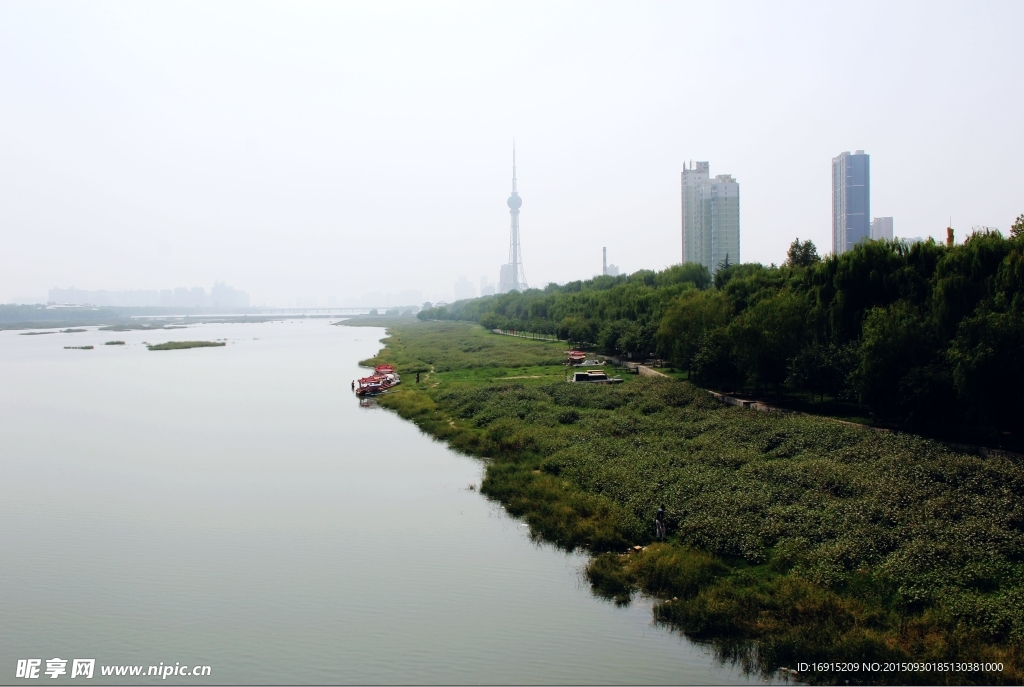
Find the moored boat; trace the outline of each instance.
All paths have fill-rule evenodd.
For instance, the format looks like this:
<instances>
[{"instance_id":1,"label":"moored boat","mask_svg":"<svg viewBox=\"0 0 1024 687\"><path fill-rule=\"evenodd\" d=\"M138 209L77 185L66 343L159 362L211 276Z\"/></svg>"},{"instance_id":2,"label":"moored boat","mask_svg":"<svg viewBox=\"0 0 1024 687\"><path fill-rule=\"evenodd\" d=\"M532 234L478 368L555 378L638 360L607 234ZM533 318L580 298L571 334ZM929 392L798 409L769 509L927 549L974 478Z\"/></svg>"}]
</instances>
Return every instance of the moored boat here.
<instances>
[{"instance_id":1,"label":"moored boat","mask_svg":"<svg viewBox=\"0 0 1024 687\"><path fill-rule=\"evenodd\" d=\"M392 365L383 364L375 367L374 374L358 380L358 386L355 390L356 395L361 396L369 396L379 394L392 387L400 383L400 378Z\"/></svg>"},{"instance_id":2,"label":"moored boat","mask_svg":"<svg viewBox=\"0 0 1024 687\"><path fill-rule=\"evenodd\" d=\"M375 376L358 379L358 386L355 390L356 396L366 396L375 395L381 393L385 390L381 380Z\"/></svg>"},{"instance_id":3,"label":"moored boat","mask_svg":"<svg viewBox=\"0 0 1024 687\"><path fill-rule=\"evenodd\" d=\"M385 388L389 388L400 383L400 377L391 364L383 364L375 367L375 376L382 380L381 381Z\"/></svg>"},{"instance_id":4,"label":"moored boat","mask_svg":"<svg viewBox=\"0 0 1024 687\"><path fill-rule=\"evenodd\" d=\"M568 359L566 364L570 366L576 366L584 364L586 361L586 352L578 350L567 351Z\"/></svg>"}]
</instances>

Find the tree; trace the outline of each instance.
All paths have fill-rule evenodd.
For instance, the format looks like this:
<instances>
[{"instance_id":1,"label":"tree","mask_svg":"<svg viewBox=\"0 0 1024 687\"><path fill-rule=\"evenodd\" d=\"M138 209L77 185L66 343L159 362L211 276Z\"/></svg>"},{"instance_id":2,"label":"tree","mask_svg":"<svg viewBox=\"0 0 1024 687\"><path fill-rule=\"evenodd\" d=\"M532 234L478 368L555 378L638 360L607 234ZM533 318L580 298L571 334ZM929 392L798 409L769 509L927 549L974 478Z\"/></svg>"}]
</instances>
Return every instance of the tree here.
<instances>
[{"instance_id":1,"label":"tree","mask_svg":"<svg viewBox=\"0 0 1024 687\"><path fill-rule=\"evenodd\" d=\"M856 342L841 346L834 344L813 343L804 347L798 355L790 362L788 383L799 389L805 389L819 395L822 401L825 393L837 398L844 395L848 387L849 378L858 361Z\"/></svg>"},{"instance_id":2,"label":"tree","mask_svg":"<svg viewBox=\"0 0 1024 687\"><path fill-rule=\"evenodd\" d=\"M820 258L815 245L810 239L802 242L797 237L790 246L787 252L787 259L784 264L790 267L808 267L813 264L820 262Z\"/></svg>"},{"instance_id":3,"label":"tree","mask_svg":"<svg viewBox=\"0 0 1024 687\"><path fill-rule=\"evenodd\" d=\"M623 337L624 332L633 324L627 320L619 319L604 324L599 331L597 338L598 345L603 353L607 355L614 355L625 349L620 342Z\"/></svg>"},{"instance_id":4,"label":"tree","mask_svg":"<svg viewBox=\"0 0 1024 687\"><path fill-rule=\"evenodd\" d=\"M1010 239L1019 239L1024 237L1024 214L1019 216L1011 227L1010 232Z\"/></svg>"},{"instance_id":5,"label":"tree","mask_svg":"<svg viewBox=\"0 0 1024 687\"><path fill-rule=\"evenodd\" d=\"M930 364L935 349L928 324L917 307L905 301L900 300L886 307L877 307L870 310L864 321L859 366L854 375L855 386L862 402L880 416L894 418L903 410L899 393L900 385L912 368Z\"/></svg>"},{"instance_id":6,"label":"tree","mask_svg":"<svg viewBox=\"0 0 1024 687\"><path fill-rule=\"evenodd\" d=\"M982 310L963 321L947 355L953 367L952 374L958 392L966 402L975 419L984 424L1019 432L1024 431L1024 398L1019 391L1024 385L1024 314L1017 310L1001 313Z\"/></svg>"},{"instance_id":7,"label":"tree","mask_svg":"<svg viewBox=\"0 0 1024 687\"><path fill-rule=\"evenodd\" d=\"M790 290L783 290L772 296L761 299L732 322L728 328L732 340L737 366L756 387L774 387L777 394L788 373L789 363L800 351L806 332L805 322L807 309L801 298Z\"/></svg>"},{"instance_id":8,"label":"tree","mask_svg":"<svg viewBox=\"0 0 1024 687\"><path fill-rule=\"evenodd\" d=\"M699 289L707 289L712 283L711 275L706 267L698 263L686 263L672 266L655 275L654 284L661 287L673 284L691 283Z\"/></svg>"},{"instance_id":9,"label":"tree","mask_svg":"<svg viewBox=\"0 0 1024 687\"><path fill-rule=\"evenodd\" d=\"M598 323L594 320L589 320L582 316L571 316L563 319L559 325L558 334L559 338L565 338L568 342L583 345L587 343L592 343L597 340L598 328Z\"/></svg>"},{"instance_id":10,"label":"tree","mask_svg":"<svg viewBox=\"0 0 1024 687\"><path fill-rule=\"evenodd\" d=\"M693 358L693 370L700 383L721 389L727 389L737 384L739 380L739 375L732 350L732 343L728 332L724 326L709 331L702 337L696 353Z\"/></svg>"},{"instance_id":11,"label":"tree","mask_svg":"<svg viewBox=\"0 0 1024 687\"><path fill-rule=\"evenodd\" d=\"M724 293L718 290L697 291L692 289L672 300L660 322L655 336L659 351L679 369L688 370L692 368L693 358L699 348L702 339L709 330L726 325L730 315L731 307L728 299Z\"/></svg>"}]
</instances>

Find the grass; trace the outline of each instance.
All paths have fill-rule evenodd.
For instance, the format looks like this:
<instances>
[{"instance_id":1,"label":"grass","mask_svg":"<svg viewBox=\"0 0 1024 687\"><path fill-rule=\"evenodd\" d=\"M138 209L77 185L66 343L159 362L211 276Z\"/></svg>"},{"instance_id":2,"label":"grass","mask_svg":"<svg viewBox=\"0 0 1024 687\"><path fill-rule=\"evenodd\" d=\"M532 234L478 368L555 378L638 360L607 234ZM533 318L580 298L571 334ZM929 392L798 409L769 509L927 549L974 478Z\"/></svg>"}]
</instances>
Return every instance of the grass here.
<instances>
[{"instance_id":1,"label":"grass","mask_svg":"<svg viewBox=\"0 0 1024 687\"><path fill-rule=\"evenodd\" d=\"M109 341L104 344L109 346L112 345L125 345L125 341Z\"/></svg>"},{"instance_id":2,"label":"grass","mask_svg":"<svg viewBox=\"0 0 1024 687\"><path fill-rule=\"evenodd\" d=\"M226 342L194 341L173 341L155 345L148 345L148 350L154 351L173 350L207 347L218 347L225 346Z\"/></svg>"},{"instance_id":3,"label":"grass","mask_svg":"<svg viewBox=\"0 0 1024 687\"><path fill-rule=\"evenodd\" d=\"M64 349L83 350L93 350L95 346L89 345L83 346L65 346Z\"/></svg>"},{"instance_id":4,"label":"grass","mask_svg":"<svg viewBox=\"0 0 1024 687\"><path fill-rule=\"evenodd\" d=\"M461 451L489 459L481 489L529 523L533 535L567 549L584 548L593 555L586 572L596 594L623 604L639 591L656 596L655 619L715 648L721 657L766 675L801 661L967 660L1003 662L1004 673L802 674L801 679L816 682L1020 683L1024 632L1024 468L1018 461L958 454L933 441L901 433L883 434L808 415L757 412L723 405L685 381L624 375L628 383L614 386L564 383L564 346L490 334L478 326L447 322L392 324L380 356L365 363L392 362L403 375L403 386L378 401ZM665 504L670 540L652 544L654 510ZM406 375L421 371L419 385Z\"/></svg>"}]
</instances>

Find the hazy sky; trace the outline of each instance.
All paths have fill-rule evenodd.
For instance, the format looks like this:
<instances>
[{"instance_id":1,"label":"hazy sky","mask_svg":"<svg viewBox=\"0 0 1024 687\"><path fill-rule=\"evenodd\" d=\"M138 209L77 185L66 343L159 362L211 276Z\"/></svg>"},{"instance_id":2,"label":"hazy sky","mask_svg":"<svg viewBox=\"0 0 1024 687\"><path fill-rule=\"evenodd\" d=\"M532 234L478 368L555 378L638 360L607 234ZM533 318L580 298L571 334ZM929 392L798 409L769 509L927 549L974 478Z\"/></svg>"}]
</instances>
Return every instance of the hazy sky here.
<instances>
[{"instance_id":1,"label":"hazy sky","mask_svg":"<svg viewBox=\"0 0 1024 687\"><path fill-rule=\"evenodd\" d=\"M450 297L458 276L497 281L499 265L507 260L512 138L518 151L523 263L531 286L589 277L599 271L602 245L625 271L663 267L681 260L679 175L684 160L709 160L712 174L731 173L741 184L742 261L780 262L793 237L812 238L823 253L830 248L831 158L844 150L863 149L871 155L871 214L893 217L897 236L942 236L950 217L959 239L975 224L1007 228L1024 207L1023 3L746 3L692 2L259 3L255 2L0 2L0 299L45 294L49 288L124 289L206 286L219 279L250 293L255 303L285 304L304 297L352 302L366 292L420 289L426 298Z\"/></svg>"}]
</instances>

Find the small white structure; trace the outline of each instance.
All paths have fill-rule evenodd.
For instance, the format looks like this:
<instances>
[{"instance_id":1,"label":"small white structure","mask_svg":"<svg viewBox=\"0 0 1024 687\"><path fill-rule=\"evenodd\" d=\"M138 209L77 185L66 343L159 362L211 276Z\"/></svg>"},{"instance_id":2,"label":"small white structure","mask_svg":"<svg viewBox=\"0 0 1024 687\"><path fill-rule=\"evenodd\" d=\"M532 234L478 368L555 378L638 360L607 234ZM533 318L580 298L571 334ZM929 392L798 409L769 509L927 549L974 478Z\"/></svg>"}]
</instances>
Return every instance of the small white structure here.
<instances>
[{"instance_id":1,"label":"small white structure","mask_svg":"<svg viewBox=\"0 0 1024 687\"><path fill-rule=\"evenodd\" d=\"M893 217L875 217L870 226L870 239L875 240L884 239L889 241L893 240Z\"/></svg>"}]
</instances>

